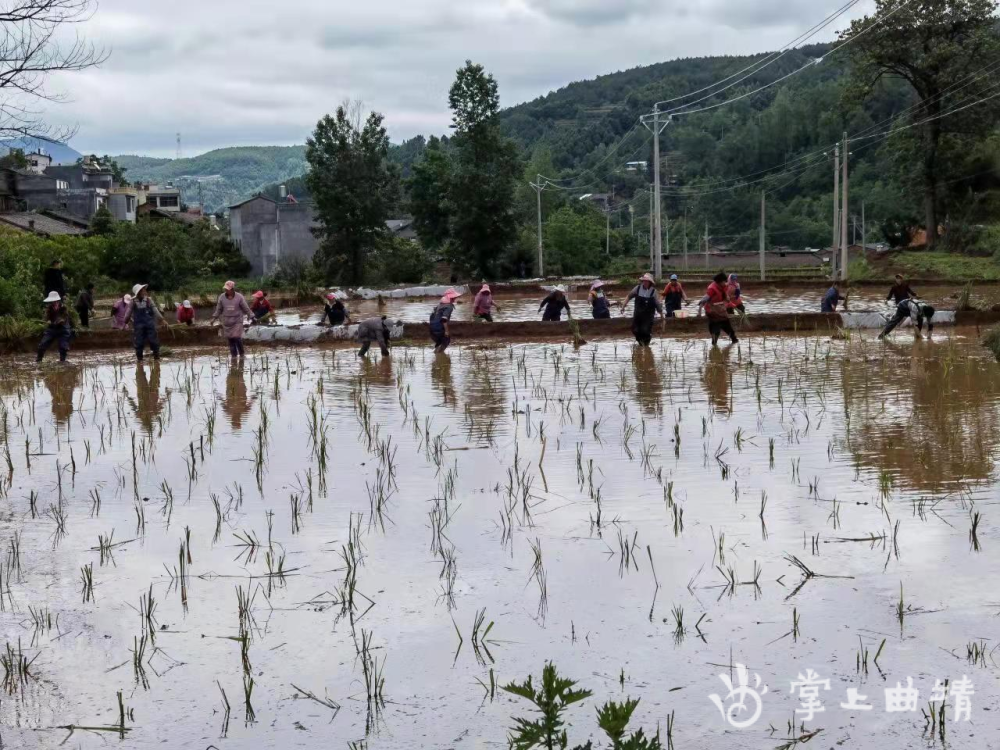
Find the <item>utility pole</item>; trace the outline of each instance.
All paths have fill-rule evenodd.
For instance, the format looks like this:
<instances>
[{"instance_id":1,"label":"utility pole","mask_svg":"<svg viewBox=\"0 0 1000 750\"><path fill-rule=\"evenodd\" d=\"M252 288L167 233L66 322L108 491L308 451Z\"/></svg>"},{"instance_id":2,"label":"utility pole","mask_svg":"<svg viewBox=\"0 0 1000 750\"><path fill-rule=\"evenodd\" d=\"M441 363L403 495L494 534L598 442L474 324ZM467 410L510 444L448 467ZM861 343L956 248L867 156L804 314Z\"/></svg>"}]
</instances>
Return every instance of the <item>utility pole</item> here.
<instances>
[{"instance_id":1,"label":"utility pole","mask_svg":"<svg viewBox=\"0 0 1000 750\"><path fill-rule=\"evenodd\" d=\"M537 176L537 183L529 183L529 185L535 189L537 196L537 222L538 244L537 273L538 277L544 278L544 258L543 245L542 222L542 210L541 195L544 185L542 182L542 177L539 173Z\"/></svg>"},{"instance_id":2,"label":"utility pole","mask_svg":"<svg viewBox=\"0 0 1000 750\"><path fill-rule=\"evenodd\" d=\"M842 161L843 176L842 183L843 193L841 215L841 250L840 279L846 281L848 277L848 260L849 250L848 219L849 193L849 146L848 135L845 131Z\"/></svg>"},{"instance_id":3,"label":"utility pole","mask_svg":"<svg viewBox=\"0 0 1000 750\"><path fill-rule=\"evenodd\" d=\"M766 194L763 190L761 193L761 215L759 243L760 257L760 280L765 281L766 274L765 267L765 231L766 209Z\"/></svg>"},{"instance_id":4,"label":"utility pole","mask_svg":"<svg viewBox=\"0 0 1000 750\"><path fill-rule=\"evenodd\" d=\"M684 270L687 271L689 266L688 255L688 218L687 207L685 207L684 232Z\"/></svg>"},{"instance_id":5,"label":"utility pole","mask_svg":"<svg viewBox=\"0 0 1000 750\"><path fill-rule=\"evenodd\" d=\"M631 222L631 234L633 238L635 235L634 217L635 209L634 204L629 203L629 210Z\"/></svg>"},{"instance_id":6,"label":"utility pole","mask_svg":"<svg viewBox=\"0 0 1000 750\"><path fill-rule=\"evenodd\" d=\"M662 247L661 194L659 135L671 120L670 116L664 121L660 121L659 105L655 105L652 117L652 126L644 117L642 121L645 127L651 130L654 136L654 184L655 224L654 249L654 275L657 281L661 281L662 273Z\"/></svg>"},{"instance_id":7,"label":"utility pole","mask_svg":"<svg viewBox=\"0 0 1000 750\"><path fill-rule=\"evenodd\" d=\"M606 211L606 255L610 256L610 217L611 209L609 205Z\"/></svg>"},{"instance_id":8,"label":"utility pole","mask_svg":"<svg viewBox=\"0 0 1000 750\"><path fill-rule=\"evenodd\" d=\"M650 193L649 216L650 234L649 232L650 254L651 267L653 265L655 249L654 238L654 232L655 220L653 206L654 193L651 189Z\"/></svg>"},{"instance_id":9,"label":"utility pole","mask_svg":"<svg viewBox=\"0 0 1000 750\"><path fill-rule=\"evenodd\" d=\"M833 229L831 249L831 269L833 278L836 278L837 260L837 249L839 245L840 206L839 208L840 191L839 187L840 169L840 156L839 145L836 145L834 155L834 199L833 222Z\"/></svg>"},{"instance_id":10,"label":"utility pole","mask_svg":"<svg viewBox=\"0 0 1000 750\"><path fill-rule=\"evenodd\" d=\"M706 219L705 226L705 255L706 269L710 274L709 251L709 241L708 222Z\"/></svg>"},{"instance_id":11,"label":"utility pole","mask_svg":"<svg viewBox=\"0 0 1000 750\"><path fill-rule=\"evenodd\" d=\"M863 200L862 205L862 251L866 256L867 250L866 237L866 233L865 204Z\"/></svg>"}]
</instances>

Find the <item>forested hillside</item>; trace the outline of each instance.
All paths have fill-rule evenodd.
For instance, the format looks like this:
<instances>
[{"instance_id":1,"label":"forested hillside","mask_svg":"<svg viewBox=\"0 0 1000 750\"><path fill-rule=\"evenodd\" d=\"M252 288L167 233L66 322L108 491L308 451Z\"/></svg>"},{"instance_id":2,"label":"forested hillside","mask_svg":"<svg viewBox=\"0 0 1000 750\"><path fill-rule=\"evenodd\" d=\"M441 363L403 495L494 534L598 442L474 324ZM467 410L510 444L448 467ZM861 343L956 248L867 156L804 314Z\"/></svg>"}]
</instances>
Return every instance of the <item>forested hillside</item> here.
<instances>
[{"instance_id":1,"label":"forested hillside","mask_svg":"<svg viewBox=\"0 0 1000 750\"><path fill-rule=\"evenodd\" d=\"M303 174L306 169L304 146L272 147L242 147L218 149L195 157L178 159L159 159L129 155L113 157L121 167L127 170L126 176L129 180L162 184L169 182L181 188L185 202L194 203L203 201L208 211L219 211L262 190L268 185Z\"/></svg>"}]
</instances>

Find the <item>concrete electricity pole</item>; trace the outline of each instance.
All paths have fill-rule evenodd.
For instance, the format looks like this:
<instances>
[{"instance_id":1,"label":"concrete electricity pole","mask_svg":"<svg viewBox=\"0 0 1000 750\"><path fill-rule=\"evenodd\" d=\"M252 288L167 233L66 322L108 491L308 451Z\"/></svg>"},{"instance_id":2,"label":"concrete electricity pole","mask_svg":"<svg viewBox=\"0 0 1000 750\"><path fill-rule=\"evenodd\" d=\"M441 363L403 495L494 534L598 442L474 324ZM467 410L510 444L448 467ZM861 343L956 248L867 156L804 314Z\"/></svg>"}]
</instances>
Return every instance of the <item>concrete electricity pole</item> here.
<instances>
[{"instance_id":1,"label":"concrete electricity pole","mask_svg":"<svg viewBox=\"0 0 1000 750\"><path fill-rule=\"evenodd\" d=\"M706 219L705 226L705 255L706 269L710 274L709 249L709 239L708 222Z\"/></svg>"},{"instance_id":2,"label":"concrete electricity pole","mask_svg":"<svg viewBox=\"0 0 1000 750\"><path fill-rule=\"evenodd\" d=\"M839 246L839 235L840 213L839 201L840 197L839 179L840 177L840 154L839 145L835 147L834 158L834 198L833 229L831 249L831 269L833 278L837 278L836 272L837 266L837 249Z\"/></svg>"},{"instance_id":3,"label":"concrete electricity pole","mask_svg":"<svg viewBox=\"0 0 1000 750\"><path fill-rule=\"evenodd\" d=\"M650 260L652 265L654 258L655 250L654 235L655 227L654 204L654 193L652 189L650 192L649 219L650 232L649 236L650 248Z\"/></svg>"},{"instance_id":4,"label":"concrete electricity pole","mask_svg":"<svg viewBox=\"0 0 1000 750\"><path fill-rule=\"evenodd\" d=\"M765 231L766 209L766 194L763 190L761 193L761 210L760 233L759 241L760 263L760 280L765 281L766 272L765 267Z\"/></svg>"},{"instance_id":5,"label":"concrete electricity pole","mask_svg":"<svg viewBox=\"0 0 1000 750\"><path fill-rule=\"evenodd\" d=\"M610 256L610 217L611 209L610 204L606 211L606 255Z\"/></svg>"},{"instance_id":6,"label":"concrete electricity pole","mask_svg":"<svg viewBox=\"0 0 1000 750\"><path fill-rule=\"evenodd\" d=\"M542 223L542 213L541 194L545 186L542 181L542 177L539 173L537 176L537 183L529 183L529 185L535 189L537 196L537 219L538 245L537 274L539 278L544 278L544 259L543 246Z\"/></svg>"},{"instance_id":7,"label":"concrete electricity pole","mask_svg":"<svg viewBox=\"0 0 1000 750\"><path fill-rule=\"evenodd\" d=\"M662 247L661 194L659 137L671 120L670 116L664 121L660 121L659 106L654 104L654 110L650 122L648 114L642 118L643 125L653 133L654 137L654 205L655 209L654 230L654 275L657 281L661 281L662 273Z\"/></svg>"},{"instance_id":8,"label":"concrete electricity pole","mask_svg":"<svg viewBox=\"0 0 1000 750\"><path fill-rule=\"evenodd\" d=\"M688 220L687 207L685 207L684 232L684 270L687 271L689 262L688 259Z\"/></svg>"},{"instance_id":9,"label":"concrete electricity pole","mask_svg":"<svg viewBox=\"0 0 1000 750\"><path fill-rule=\"evenodd\" d=\"M841 248L840 279L846 281L848 277L848 265L849 245L848 222L849 190L849 148L848 135L845 131L842 159L843 181L843 192L841 212Z\"/></svg>"}]
</instances>

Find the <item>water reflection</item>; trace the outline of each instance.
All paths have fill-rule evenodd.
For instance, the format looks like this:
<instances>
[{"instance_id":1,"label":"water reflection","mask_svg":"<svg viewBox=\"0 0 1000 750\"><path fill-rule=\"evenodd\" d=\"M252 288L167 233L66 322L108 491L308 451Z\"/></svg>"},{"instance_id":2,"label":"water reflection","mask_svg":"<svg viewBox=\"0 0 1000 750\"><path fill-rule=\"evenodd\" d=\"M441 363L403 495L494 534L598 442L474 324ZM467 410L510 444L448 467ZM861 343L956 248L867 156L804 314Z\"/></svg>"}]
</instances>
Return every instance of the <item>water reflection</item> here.
<instances>
[{"instance_id":1,"label":"water reflection","mask_svg":"<svg viewBox=\"0 0 1000 750\"><path fill-rule=\"evenodd\" d=\"M257 396L249 397L244 374L244 362L240 360L232 363L226 378L226 393L222 406L223 410L229 418L232 429L239 431L242 427L243 419L250 411Z\"/></svg>"},{"instance_id":2,"label":"water reflection","mask_svg":"<svg viewBox=\"0 0 1000 750\"><path fill-rule=\"evenodd\" d=\"M63 365L46 370L42 378L44 384L50 393L52 414L57 424L65 425L73 414L73 401L75 389L80 386L82 379L82 370L74 366Z\"/></svg>"},{"instance_id":3,"label":"water reflection","mask_svg":"<svg viewBox=\"0 0 1000 750\"><path fill-rule=\"evenodd\" d=\"M361 358L361 367L362 375L368 384L395 387L394 378L392 356L384 356L375 361L367 357Z\"/></svg>"},{"instance_id":4,"label":"water reflection","mask_svg":"<svg viewBox=\"0 0 1000 750\"><path fill-rule=\"evenodd\" d=\"M662 405L663 385L662 380L653 351L647 347L634 347L632 356L632 360L637 402L645 415L656 417L662 416Z\"/></svg>"},{"instance_id":5,"label":"water reflection","mask_svg":"<svg viewBox=\"0 0 1000 750\"><path fill-rule=\"evenodd\" d=\"M148 375L143 364L136 364L136 398L130 401L134 411L141 424L147 433L151 433L155 421L161 414L165 401L160 396L160 365L158 361L154 361Z\"/></svg>"},{"instance_id":6,"label":"water reflection","mask_svg":"<svg viewBox=\"0 0 1000 750\"><path fill-rule=\"evenodd\" d=\"M710 404L718 414L730 414L732 410L730 399L731 371L729 363L733 347L726 346L724 347L710 347L702 373L703 385Z\"/></svg>"},{"instance_id":7,"label":"water reflection","mask_svg":"<svg viewBox=\"0 0 1000 750\"><path fill-rule=\"evenodd\" d=\"M996 410L1000 397L1000 371L994 363L958 350L953 341L938 345L927 340L913 344L888 344L885 357L878 365L857 357L843 363L843 394L851 426L850 448L859 464L890 474L896 487L934 493L957 491L971 483L990 481L995 467L991 449L1000 439Z\"/></svg>"},{"instance_id":8,"label":"water reflection","mask_svg":"<svg viewBox=\"0 0 1000 750\"><path fill-rule=\"evenodd\" d=\"M431 383L435 390L440 393L443 404L455 406L456 400L452 371L452 361L450 355L444 353L435 355L431 367ZM471 378L476 378L474 367L469 376Z\"/></svg>"}]
</instances>

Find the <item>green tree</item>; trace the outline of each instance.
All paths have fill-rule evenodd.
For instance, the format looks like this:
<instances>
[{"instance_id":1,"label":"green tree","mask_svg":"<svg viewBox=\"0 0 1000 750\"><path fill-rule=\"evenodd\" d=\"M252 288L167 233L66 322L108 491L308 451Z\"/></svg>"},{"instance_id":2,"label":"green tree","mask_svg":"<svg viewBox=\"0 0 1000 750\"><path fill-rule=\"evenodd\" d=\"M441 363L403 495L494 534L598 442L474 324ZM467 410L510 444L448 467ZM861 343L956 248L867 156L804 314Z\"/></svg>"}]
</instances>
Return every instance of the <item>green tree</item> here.
<instances>
[{"instance_id":1,"label":"green tree","mask_svg":"<svg viewBox=\"0 0 1000 750\"><path fill-rule=\"evenodd\" d=\"M306 157L310 167L305 181L313 198L321 225L318 234L322 241L314 261L330 282L338 278L345 283L359 283L364 280L367 255L377 247L387 231L385 223L399 196L399 178L397 168L388 160L390 145L381 114L373 112L363 121L360 103L339 106L334 116L326 115L317 125L314 134L307 141Z\"/></svg>"},{"instance_id":2,"label":"green tree","mask_svg":"<svg viewBox=\"0 0 1000 750\"><path fill-rule=\"evenodd\" d=\"M853 95L858 98L866 97L884 79L902 79L911 87L919 102L912 118L922 134L920 169L922 179L924 216L929 246L933 247L937 239L941 198L939 189L943 141L949 133L981 133L992 126L992 118L983 117L983 110L971 110L968 115L942 117L953 105L974 101L995 84L991 76L968 77L983 66L983 61L994 60L1000 52L1000 37L997 33L995 13L998 5L994 0L925 0L915 3L904 0L876 0L876 14L854 21L841 37L849 46L853 67ZM959 99L950 100L946 93L959 82L964 82Z\"/></svg>"},{"instance_id":3,"label":"green tree","mask_svg":"<svg viewBox=\"0 0 1000 750\"><path fill-rule=\"evenodd\" d=\"M113 233L115 226L115 220L109 209L105 205L101 205L95 213L91 221L91 230L94 235L107 235Z\"/></svg>"},{"instance_id":4,"label":"green tree","mask_svg":"<svg viewBox=\"0 0 1000 750\"><path fill-rule=\"evenodd\" d=\"M450 224L453 210L449 194L452 177L452 161L437 137L431 137L421 159L412 166L412 177L407 181L410 197L410 211L414 218L414 227L421 242L425 248L432 250L441 250L450 238L451 230Z\"/></svg>"},{"instance_id":5,"label":"green tree","mask_svg":"<svg viewBox=\"0 0 1000 750\"><path fill-rule=\"evenodd\" d=\"M23 149L17 148L10 148L7 154L0 158L0 168L26 169L29 164Z\"/></svg>"},{"instance_id":6,"label":"green tree","mask_svg":"<svg viewBox=\"0 0 1000 750\"><path fill-rule=\"evenodd\" d=\"M449 94L449 104L453 114L452 126L456 132L452 142L455 149L454 169L449 190L454 210L451 226L452 241L449 247L454 265L486 278L492 278L498 262L513 243L517 233L514 205L515 182L521 171L516 144L502 134L499 122L499 100L497 82L481 66L468 61L459 71Z\"/></svg>"}]
</instances>

